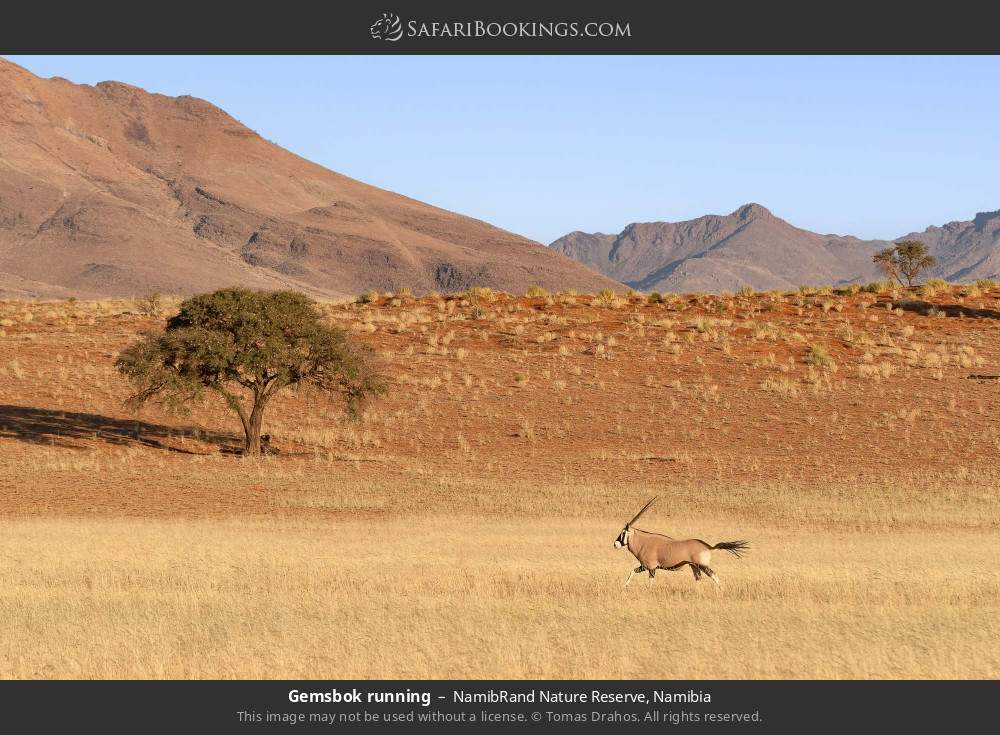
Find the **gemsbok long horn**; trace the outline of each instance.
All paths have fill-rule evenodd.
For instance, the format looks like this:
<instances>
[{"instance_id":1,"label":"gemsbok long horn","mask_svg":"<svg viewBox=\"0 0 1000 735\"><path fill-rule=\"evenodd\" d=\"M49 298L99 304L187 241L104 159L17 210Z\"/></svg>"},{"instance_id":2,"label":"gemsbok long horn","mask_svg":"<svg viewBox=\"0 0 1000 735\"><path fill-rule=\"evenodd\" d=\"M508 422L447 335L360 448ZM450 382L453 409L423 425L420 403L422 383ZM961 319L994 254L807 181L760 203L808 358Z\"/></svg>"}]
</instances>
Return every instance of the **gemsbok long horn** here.
<instances>
[{"instance_id":1,"label":"gemsbok long horn","mask_svg":"<svg viewBox=\"0 0 1000 735\"><path fill-rule=\"evenodd\" d=\"M646 503L646 504L625 526L628 527L635 523L649 508L658 498L660 496L655 496Z\"/></svg>"},{"instance_id":2,"label":"gemsbok long horn","mask_svg":"<svg viewBox=\"0 0 1000 735\"><path fill-rule=\"evenodd\" d=\"M717 573L710 567L711 550L727 550L739 559L749 547L749 542L740 540L717 543L713 546L699 539L676 540L668 536L637 529L632 526L660 496L654 496L623 528L613 543L614 548L627 548L639 562L639 566L631 571L625 583L626 588L635 574L645 571L649 572L649 584L652 585L656 569L676 570L686 565L691 566L695 581L699 581L703 572L721 588Z\"/></svg>"}]
</instances>

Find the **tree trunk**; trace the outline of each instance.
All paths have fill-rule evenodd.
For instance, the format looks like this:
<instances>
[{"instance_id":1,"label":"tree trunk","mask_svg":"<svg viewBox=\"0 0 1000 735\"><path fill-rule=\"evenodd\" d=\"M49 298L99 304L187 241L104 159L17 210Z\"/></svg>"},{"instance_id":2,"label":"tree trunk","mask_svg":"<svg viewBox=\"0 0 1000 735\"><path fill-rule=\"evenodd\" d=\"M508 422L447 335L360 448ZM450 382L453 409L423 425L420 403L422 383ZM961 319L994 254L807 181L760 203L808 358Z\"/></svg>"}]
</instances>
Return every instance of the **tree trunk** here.
<instances>
[{"instance_id":1,"label":"tree trunk","mask_svg":"<svg viewBox=\"0 0 1000 735\"><path fill-rule=\"evenodd\" d=\"M249 422L244 428L245 435L244 454L250 456L256 456L260 455L260 445L259 430L255 432Z\"/></svg>"},{"instance_id":2,"label":"tree trunk","mask_svg":"<svg viewBox=\"0 0 1000 735\"><path fill-rule=\"evenodd\" d=\"M251 438L252 432L250 419L237 396L227 391L220 386L217 385L212 388L217 391L223 398L228 407L237 414L240 419L245 434L244 453L247 454L251 453ZM258 443L258 453L259 451L259 441Z\"/></svg>"},{"instance_id":3,"label":"tree trunk","mask_svg":"<svg viewBox=\"0 0 1000 735\"><path fill-rule=\"evenodd\" d=\"M262 396L257 396L254 403L251 413L244 425L245 437L245 445L244 454L251 456L259 456L261 453L261 433L263 414L266 402L266 398Z\"/></svg>"},{"instance_id":4,"label":"tree trunk","mask_svg":"<svg viewBox=\"0 0 1000 735\"><path fill-rule=\"evenodd\" d=\"M266 389L254 389L253 404L249 416L237 396L227 391L220 386L215 386L214 389L223 396L228 406L239 416L244 432L244 455L257 456L261 455L261 431L264 408L271 395Z\"/></svg>"}]
</instances>

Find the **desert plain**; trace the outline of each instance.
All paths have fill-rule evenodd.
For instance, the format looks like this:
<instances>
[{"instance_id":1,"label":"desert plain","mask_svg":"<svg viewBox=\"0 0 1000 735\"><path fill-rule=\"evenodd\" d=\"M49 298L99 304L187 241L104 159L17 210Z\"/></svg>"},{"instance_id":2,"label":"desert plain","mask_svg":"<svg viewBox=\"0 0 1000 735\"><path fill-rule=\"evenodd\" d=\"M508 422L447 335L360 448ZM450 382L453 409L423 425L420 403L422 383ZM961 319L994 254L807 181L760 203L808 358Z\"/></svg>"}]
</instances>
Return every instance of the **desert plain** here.
<instances>
[{"instance_id":1,"label":"desert plain","mask_svg":"<svg viewBox=\"0 0 1000 735\"><path fill-rule=\"evenodd\" d=\"M1000 286L984 282L907 290L887 284L738 294L498 293L481 288L450 295L379 294L318 304L326 318L371 347L392 388L351 422L336 400L304 389L277 397L264 420L275 455L240 457L239 422L219 403L208 401L184 415L151 405L137 414L122 406L131 389L114 371L116 354L144 331L160 329L179 299L0 301L0 678L985 678L1000 674L1000 379ZM662 498L638 525L679 538L751 541L744 559L714 552L722 588L681 569L621 587L635 560L611 544L625 522L654 494Z\"/></svg>"}]
</instances>

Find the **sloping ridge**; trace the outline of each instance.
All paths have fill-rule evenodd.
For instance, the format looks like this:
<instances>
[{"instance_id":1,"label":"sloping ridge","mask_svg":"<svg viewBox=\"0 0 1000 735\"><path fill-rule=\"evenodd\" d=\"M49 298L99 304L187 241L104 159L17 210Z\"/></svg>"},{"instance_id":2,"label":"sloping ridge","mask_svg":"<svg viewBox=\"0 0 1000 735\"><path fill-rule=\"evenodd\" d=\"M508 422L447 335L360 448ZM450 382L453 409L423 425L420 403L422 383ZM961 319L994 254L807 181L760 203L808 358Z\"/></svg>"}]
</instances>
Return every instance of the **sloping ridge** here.
<instances>
[{"instance_id":1,"label":"sloping ridge","mask_svg":"<svg viewBox=\"0 0 1000 735\"><path fill-rule=\"evenodd\" d=\"M368 288L452 291L480 285L517 292L532 284L590 291L618 284L537 243L482 222L356 181L310 162L266 140L208 102L192 97L168 97L116 82L80 86L59 78L42 79L0 58L0 296L139 295L152 292L189 293L234 284L263 288L294 288L316 295L353 295Z\"/></svg>"},{"instance_id":2,"label":"sloping ridge","mask_svg":"<svg viewBox=\"0 0 1000 735\"><path fill-rule=\"evenodd\" d=\"M681 222L632 223L617 235L574 231L552 243L551 248L634 288L649 291L730 291L745 285L761 290L794 288L800 285L860 283L881 277L872 261L872 254L892 244L887 240L862 240L851 236L822 235L795 227L758 204L750 203L727 215L709 215ZM955 281L1000 276L1000 212L986 212L967 222L954 222L897 238L922 240L939 261L929 274Z\"/></svg>"}]
</instances>

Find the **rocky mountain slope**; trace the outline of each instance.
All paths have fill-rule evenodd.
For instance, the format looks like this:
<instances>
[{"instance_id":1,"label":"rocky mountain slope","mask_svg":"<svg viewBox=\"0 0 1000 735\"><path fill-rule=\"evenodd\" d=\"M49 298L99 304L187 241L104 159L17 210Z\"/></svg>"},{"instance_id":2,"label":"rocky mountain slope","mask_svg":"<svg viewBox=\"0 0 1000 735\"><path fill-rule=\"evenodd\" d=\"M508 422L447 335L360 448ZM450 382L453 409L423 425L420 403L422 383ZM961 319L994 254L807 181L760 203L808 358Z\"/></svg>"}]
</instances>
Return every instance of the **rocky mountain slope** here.
<instances>
[{"instance_id":1,"label":"rocky mountain slope","mask_svg":"<svg viewBox=\"0 0 1000 735\"><path fill-rule=\"evenodd\" d=\"M531 284L590 291L617 284L537 243L479 221L356 181L310 162L266 140L212 104L192 97L168 97L116 82L80 86L60 78L42 79L0 58L0 295L48 297L188 293L234 284L263 288L296 288L315 295L354 295L368 288L454 291L478 284L520 293Z\"/></svg>"}]
</instances>

